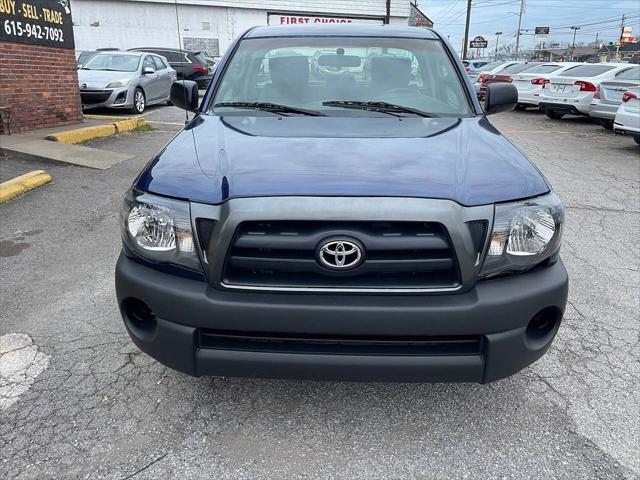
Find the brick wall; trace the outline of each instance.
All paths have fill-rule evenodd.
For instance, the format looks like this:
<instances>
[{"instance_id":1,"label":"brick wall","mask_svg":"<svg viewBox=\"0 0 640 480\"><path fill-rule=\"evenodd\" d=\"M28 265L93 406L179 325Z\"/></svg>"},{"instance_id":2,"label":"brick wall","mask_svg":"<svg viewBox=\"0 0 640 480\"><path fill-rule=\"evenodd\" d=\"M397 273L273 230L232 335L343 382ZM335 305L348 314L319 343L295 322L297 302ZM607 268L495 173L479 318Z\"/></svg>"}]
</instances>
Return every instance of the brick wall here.
<instances>
[{"instance_id":1,"label":"brick wall","mask_svg":"<svg viewBox=\"0 0 640 480\"><path fill-rule=\"evenodd\" d=\"M16 132L63 125L82 121L82 115L74 50L9 42L0 42L0 107L8 107L11 111L11 133ZM0 124L0 134L7 133L7 123L3 120Z\"/></svg>"}]
</instances>

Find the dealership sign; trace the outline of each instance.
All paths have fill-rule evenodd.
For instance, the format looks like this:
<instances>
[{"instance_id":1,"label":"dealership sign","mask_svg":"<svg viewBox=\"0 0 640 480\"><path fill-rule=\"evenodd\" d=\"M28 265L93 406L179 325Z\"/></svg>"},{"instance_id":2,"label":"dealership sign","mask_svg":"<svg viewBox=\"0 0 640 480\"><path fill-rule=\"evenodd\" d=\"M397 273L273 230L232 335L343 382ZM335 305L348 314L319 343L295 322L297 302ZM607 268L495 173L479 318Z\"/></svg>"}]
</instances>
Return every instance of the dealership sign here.
<instances>
[{"instance_id":1,"label":"dealership sign","mask_svg":"<svg viewBox=\"0 0 640 480\"><path fill-rule=\"evenodd\" d=\"M488 44L487 40L483 37L481 36L477 36L472 40L470 42L470 48L476 48L480 49L483 48L487 48Z\"/></svg>"},{"instance_id":2,"label":"dealership sign","mask_svg":"<svg viewBox=\"0 0 640 480\"><path fill-rule=\"evenodd\" d=\"M539 27L535 27L534 36L535 43L536 42L547 42L549 35L550 31L550 27L546 26L543 26Z\"/></svg>"},{"instance_id":3,"label":"dealership sign","mask_svg":"<svg viewBox=\"0 0 640 480\"><path fill-rule=\"evenodd\" d=\"M25 43L37 45L51 46L70 49L74 49L73 28L69 0L0 0L0 41Z\"/></svg>"},{"instance_id":4,"label":"dealership sign","mask_svg":"<svg viewBox=\"0 0 640 480\"><path fill-rule=\"evenodd\" d=\"M384 23L382 19L377 19L350 17L311 16L290 14L268 13L268 25L288 25L311 24L339 24L362 23L381 25Z\"/></svg>"}]
</instances>

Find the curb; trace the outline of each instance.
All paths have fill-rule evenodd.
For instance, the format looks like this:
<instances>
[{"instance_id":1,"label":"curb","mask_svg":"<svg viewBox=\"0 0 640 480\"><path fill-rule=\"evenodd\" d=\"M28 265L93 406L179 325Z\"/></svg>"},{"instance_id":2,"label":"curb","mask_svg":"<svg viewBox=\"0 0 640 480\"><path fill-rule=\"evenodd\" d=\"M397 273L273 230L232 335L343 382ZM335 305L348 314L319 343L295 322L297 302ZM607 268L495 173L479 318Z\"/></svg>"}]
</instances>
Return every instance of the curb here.
<instances>
[{"instance_id":1,"label":"curb","mask_svg":"<svg viewBox=\"0 0 640 480\"><path fill-rule=\"evenodd\" d=\"M43 170L36 170L9 180L0 184L0 204L2 204L21 195L52 181L52 177Z\"/></svg>"},{"instance_id":2,"label":"curb","mask_svg":"<svg viewBox=\"0 0 640 480\"><path fill-rule=\"evenodd\" d=\"M131 131L146 126L146 121L142 118L126 118L122 120L107 124L80 128L57 133L46 136L45 139L61 143L71 144L75 144L87 141L92 139L106 137L115 135L119 133Z\"/></svg>"}]
</instances>

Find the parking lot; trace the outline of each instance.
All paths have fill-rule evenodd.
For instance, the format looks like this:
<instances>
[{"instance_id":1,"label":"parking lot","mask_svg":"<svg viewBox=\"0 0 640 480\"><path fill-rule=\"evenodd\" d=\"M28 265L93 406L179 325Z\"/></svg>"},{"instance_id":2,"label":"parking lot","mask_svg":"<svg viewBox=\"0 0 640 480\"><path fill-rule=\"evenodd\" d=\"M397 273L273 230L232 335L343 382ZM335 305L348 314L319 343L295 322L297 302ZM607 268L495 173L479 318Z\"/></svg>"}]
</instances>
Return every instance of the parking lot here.
<instances>
[{"instance_id":1,"label":"parking lot","mask_svg":"<svg viewBox=\"0 0 640 480\"><path fill-rule=\"evenodd\" d=\"M136 157L104 171L13 159L3 160L2 177L45 168L55 182L0 207L0 267L1 271L0 360L27 363L26 376L0 384L0 478L214 478L218 479L265 478L568 478L639 478L640 412L640 360L638 312L640 293L640 153L632 138L614 135L584 118L547 119L540 111L510 112L492 116L491 121L530 157L551 182L567 207L562 255L571 279L569 304L557 338L546 356L517 375L493 384L405 384L301 382L228 378L192 378L168 369L137 350L124 329L115 300L113 270L120 248L118 217L122 196L144 164L182 127L185 113L173 107L151 107L148 121L155 130L92 141L90 146L115 152L135 153Z\"/></svg>"}]
</instances>

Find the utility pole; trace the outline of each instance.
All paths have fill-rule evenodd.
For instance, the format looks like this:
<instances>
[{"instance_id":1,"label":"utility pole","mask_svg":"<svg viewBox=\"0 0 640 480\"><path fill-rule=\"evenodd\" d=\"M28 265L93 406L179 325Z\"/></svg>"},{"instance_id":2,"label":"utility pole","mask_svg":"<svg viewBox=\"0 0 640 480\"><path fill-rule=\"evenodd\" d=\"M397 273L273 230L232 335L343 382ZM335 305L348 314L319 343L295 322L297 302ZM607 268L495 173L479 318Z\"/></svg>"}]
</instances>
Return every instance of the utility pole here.
<instances>
[{"instance_id":1,"label":"utility pole","mask_svg":"<svg viewBox=\"0 0 640 480\"><path fill-rule=\"evenodd\" d=\"M518 56L519 49L520 43L520 37L521 25L522 17L524 9L524 0L521 0L520 5L519 18L518 23L518 27L516 39L515 54L515 60L517 60Z\"/></svg>"},{"instance_id":2,"label":"utility pole","mask_svg":"<svg viewBox=\"0 0 640 480\"><path fill-rule=\"evenodd\" d=\"M624 26L625 16L623 13L621 21L620 36L619 41L622 42L624 30Z\"/></svg>"},{"instance_id":3,"label":"utility pole","mask_svg":"<svg viewBox=\"0 0 640 480\"><path fill-rule=\"evenodd\" d=\"M463 47L463 60L467 59L467 49L469 42L469 33L471 13L471 8L472 0L467 0L467 7L466 18L465 31Z\"/></svg>"},{"instance_id":4,"label":"utility pole","mask_svg":"<svg viewBox=\"0 0 640 480\"><path fill-rule=\"evenodd\" d=\"M494 61L497 61L498 48L499 36L503 33L500 31L496 32L495 31L496 38L495 55Z\"/></svg>"},{"instance_id":5,"label":"utility pole","mask_svg":"<svg viewBox=\"0 0 640 480\"><path fill-rule=\"evenodd\" d=\"M571 56L570 60L573 60L573 56L575 47L575 41L577 30L578 30L582 27L576 26L572 26L570 27L573 31L573 38L571 50Z\"/></svg>"}]
</instances>

